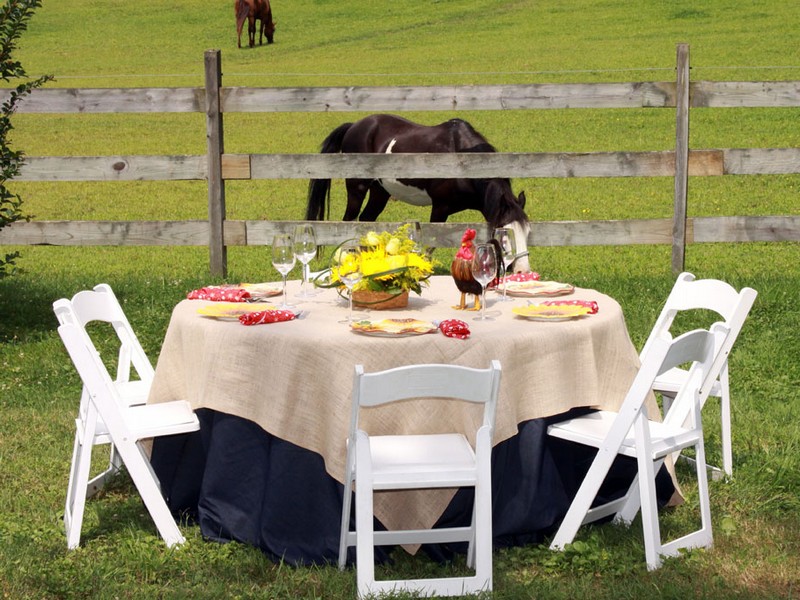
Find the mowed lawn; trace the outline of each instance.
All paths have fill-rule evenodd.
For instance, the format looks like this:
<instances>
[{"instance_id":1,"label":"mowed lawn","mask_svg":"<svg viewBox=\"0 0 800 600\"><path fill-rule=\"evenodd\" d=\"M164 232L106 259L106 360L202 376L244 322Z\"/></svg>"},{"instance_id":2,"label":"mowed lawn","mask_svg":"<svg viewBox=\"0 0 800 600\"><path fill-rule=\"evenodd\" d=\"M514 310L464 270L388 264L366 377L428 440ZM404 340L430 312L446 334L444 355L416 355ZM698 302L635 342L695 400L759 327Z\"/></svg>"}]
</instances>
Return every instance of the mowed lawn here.
<instances>
[{"instance_id":1,"label":"mowed lawn","mask_svg":"<svg viewBox=\"0 0 800 600\"><path fill-rule=\"evenodd\" d=\"M194 87L203 85L203 52L213 48L222 52L224 86L376 86L674 80L676 43L690 43L693 80L747 81L800 80L800 3L724 0L630 3L611 0L566 1L408 0L404 2L305 0L272 2L277 26L274 45L237 49L232 1L114 2L44 1L21 41L18 56L32 76L52 72L57 87ZM205 247L50 247L0 247L2 253L20 250L19 273L0 281L0 592L7 598L217 598L353 598L355 574L326 566L295 568L274 564L253 547L204 541L196 525L185 524L186 545L170 552L161 542L131 483L124 476L88 506L82 547L68 553L61 521L80 384L55 332L52 301L103 281L112 284L151 358L156 361L172 308L188 291L211 281ZM495 598L653 597L794 598L800 585L799 393L800 243L690 244L685 267L700 277L717 277L758 290L759 297L731 358L735 478L711 483L715 547L670 560L657 572L646 572L639 523L627 530L607 525L582 529L580 547L554 554L543 544L495 551ZM403 113L428 125L456 116L468 120L502 152L569 152L671 150L674 146L675 112L668 109L570 110ZM206 141L202 114L71 115L16 115L12 143L30 156L204 154ZM546 278L596 288L621 301L633 343L640 348L673 282L669 246L531 247L532 267ZM14 182L28 213L41 220L161 220L206 218L207 194L204 182ZM671 216L673 179L515 179L514 190L526 190L531 221L652 218ZM689 216L800 215L800 175L690 178ZM694 109L690 129L691 148L800 148L799 109ZM361 113L251 113L225 116L227 153L316 152L323 138L338 124L360 118ZM297 220L305 214L305 180L228 182L227 209L230 219ZM276 280L266 247L230 248L228 281ZM693 526L696 492L689 476L681 479L688 503L660 515L668 533ZM422 556L408 558L399 553L387 572L403 575L415 569L445 572ZM719 417L714 405L706 412L710 461L719 462ZM427 218L427 210L394 203L381 219ZM334 180L332 216L339 218L344 204L344 185ZM445 269L454 250L440 249L436 254ZM464 212L453 220L479 221L478 213Z\"/></svg>"}]
</instances>

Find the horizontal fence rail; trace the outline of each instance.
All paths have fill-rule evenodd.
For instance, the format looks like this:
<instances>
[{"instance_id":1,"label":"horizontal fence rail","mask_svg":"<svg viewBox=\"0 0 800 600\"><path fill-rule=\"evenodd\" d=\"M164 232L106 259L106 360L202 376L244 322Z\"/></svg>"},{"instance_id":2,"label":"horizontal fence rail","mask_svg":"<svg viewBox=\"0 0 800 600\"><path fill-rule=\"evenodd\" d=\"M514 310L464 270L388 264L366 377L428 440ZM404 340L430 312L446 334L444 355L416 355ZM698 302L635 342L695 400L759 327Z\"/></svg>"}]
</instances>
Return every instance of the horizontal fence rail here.
<instances>
[{"instance_id":1,"label":"horizontal fence rail","mask_svg":"<svg viewBox=\"0 0 800 600\"><path fill-rule=\"evenodd\" d=\"M219 90L221 112L287 112L422 111L592 108L675 108L676 82L639 82L635 83L609 83L395 87L337 87L259 88L225 87ZM68 88L36 89L18 105L18 113L140 113L204 112L205 88ZM691 108L756 107L800 107L800 81L750 82L724 82L700 81L689 83Z\"/></svg>"},{"instance_id":2,"label":"horizontal fence rail","mask_svg":"<svg viewBox=\"0 0 800 600\"><path fill-rule=\"evenodd\" d=\"M676 82L388 87L320 87L264 88L222 87L219 50L205 53L206 86L199 88L37 89L19 103L18 113L152 113L205 112L209 153L205 155L27 157L17 180L47 182L86 181L165 181L206 180L209 192L209 219L200 221L57 221L17 222L0 230L0 244L107 245L209 245L211 273L224 276L227 270L225 246L271 243L272 236L293 226L294 222L225 220L225 180L340 178L475 178L674 177L677 184L673 219L534 222L527 244L536 246L649 244L684 244L695 242L798 241L800 216L686 218L685 177L695 176L800 174L800 148L750 148L688 149L689 108L762 107L800 108L800 81L767 82L688 82L688 46L678 45L678 78ZM356 154L225 154L221 126L224 113L247 112L441 111L570 109L667 108L676 110L676 151L557 153ZM329 222L316 224L321 244L335 244L369 229L386 228L388 224ZM485 224L424 224L425 235L436 247L458 247L465 225L481 229ZM681 269L673 254L673 270ZM9 93L0 91L4 102Z\"/></svg>"},{"instance_id":3,"label":"horizontal fence rail","mask_svg":"<svg viewBox=\"0 0 800 600\"><path fill-rule=\"evenodd\" d=\"M222 156L222 177L227 180L244 179L371 178L395 177L399 171L404 177L423 178L446 177L471 178L504 177L518 178L654 177L675 175L675 154L670 151L645 152L539 153L369 154L226 154ZM201 180L207 177L207 156L144 156L28 157L16 181L82 181ZM689 150L689 176L700 176L800 174L800 148L752 149Z\"/></svg>"},{"instance_id":4,"label":"horizontal fence rail","mask_svg":"<svg viewBox=\"0 0 800 600\"><path fill-rule=\"evenodd\" d=\"M100 245L175 246L208 246L210 239L210 226L207 220L181 221L42 221L20 222L0 232L3 244L22 245L94 246ZM672 218L592 221L537 221L528 239L529 246L639 245L644 244L670 244L672 240ZM800 241L800 216L733 216L729 217L696 217L687 219L687 242ZM224 241L227 246L269 245L276 233L291 233L298 221L266 221L226 220L224 224ZM372 230L384 231L393 229L403 223L326 221L315 223L315 234L320 245L334 245ZM465 228L470 227L490 235L486 223L423 223L421 229L427 244L434 247L458 247Z\"/></svg>"}]
</instances>

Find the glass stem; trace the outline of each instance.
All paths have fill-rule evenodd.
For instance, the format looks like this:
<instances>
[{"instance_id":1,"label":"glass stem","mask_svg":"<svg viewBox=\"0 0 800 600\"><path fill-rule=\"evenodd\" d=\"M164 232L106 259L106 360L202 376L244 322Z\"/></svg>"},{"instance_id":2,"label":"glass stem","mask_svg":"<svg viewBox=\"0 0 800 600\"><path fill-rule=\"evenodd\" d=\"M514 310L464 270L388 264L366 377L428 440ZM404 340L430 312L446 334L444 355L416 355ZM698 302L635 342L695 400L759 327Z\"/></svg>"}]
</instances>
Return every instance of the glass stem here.
<instances>
[{"instance_id":1,"label":"glass stem","mask_svg":"<svg viewBox=\"0 0 800 600\"><path fill-rule=\"evenodd\" d=\"M287 274L283 274L283 302L284 306L288 306L287 293Z\"/></svg>"},{"instance_id":2,"label":"glass stem","mask_svg":"<svg viewBox=\"0 0 800 600\"><path fill-rule=\"evenodd\" d=\"M481 319L483 320L485 319L486 299L485 292L486 288L485 284L483 287L482 285L481 304Z\"/></svg>"},{"instance_id":3,"label":"glass stem","mask_svg":"<svg viewBox=\"0 0 800 600\"><path fill-rule=\"evenodd\" d=\"M349 323L352 323L353 298L353 290L349 288L349 314L348 319Z\"/></svg>"}]
</instances>

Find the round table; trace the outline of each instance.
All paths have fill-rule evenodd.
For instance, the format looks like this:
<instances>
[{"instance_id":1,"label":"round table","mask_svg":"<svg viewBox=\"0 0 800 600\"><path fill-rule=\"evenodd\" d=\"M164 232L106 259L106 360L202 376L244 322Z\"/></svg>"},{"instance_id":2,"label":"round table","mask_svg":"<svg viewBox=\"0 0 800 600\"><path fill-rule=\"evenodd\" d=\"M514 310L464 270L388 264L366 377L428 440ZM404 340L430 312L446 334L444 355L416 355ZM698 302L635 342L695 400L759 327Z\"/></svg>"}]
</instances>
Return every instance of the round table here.
<instances>
[{"instance_id":1,"label":"round table","mask_svg":"<svg viewBox=\"0 0 800 600\"><path fill-rule=\"evenodd\" d=\"M577 288L563 299L595 301L599 312L569 321L547 322L528 320L514 315L511 308L527 304L528 298L500 303L498 293L487 293L489 321L473 320L478 313L453 309L461 296L450 276L432 277L420 296L412 294L407 308L385 311L355 308L355 319L412 318L431 321L457 318L466 321L472 334L465 341L438 333L403 337L377 337L354 332L341 320L347 317L347 301L331 289L305 300L295 297L300 282L289 281L289 298L303 314L303 319L253 326L199 315L198 310L209 302L186 299L175 306L159 357L149 403L185 398L203 415L207 435L214 422L220 435L233 417L243 427L306 452L337 486L344 476L345 442L348 432L354 364L362 364L368 372L414 363L450 363L484 368L497 358L503 368L494 439L495 446L517 437L523 424L581 407L618 408L639 366L638 355L629 337L621 308L615 300L595 290ZM434 406L411 400L362 413L361 425L371 433L456 430L474 433L480 418L480 408L444 401ZM454 491L405 492L376 500L375 515L388 528L429 527L439 520L453 499ZM226 448L209 438L201 443L205 466L212 459L222 466L238 459L229 446L238 434L226 435ZM244 478L252 486L252 478L266 477L263 473L250 476L247 459L243 474L224 484L229 487ZM164 443L154 449L156 463L184 450L166 450ZM163 482L181 476L175 463L160 474ZM231 507L211 509L214 528ZM247 521L247 507L235 507L239 520Z\"/></svg>"}]
</instances>

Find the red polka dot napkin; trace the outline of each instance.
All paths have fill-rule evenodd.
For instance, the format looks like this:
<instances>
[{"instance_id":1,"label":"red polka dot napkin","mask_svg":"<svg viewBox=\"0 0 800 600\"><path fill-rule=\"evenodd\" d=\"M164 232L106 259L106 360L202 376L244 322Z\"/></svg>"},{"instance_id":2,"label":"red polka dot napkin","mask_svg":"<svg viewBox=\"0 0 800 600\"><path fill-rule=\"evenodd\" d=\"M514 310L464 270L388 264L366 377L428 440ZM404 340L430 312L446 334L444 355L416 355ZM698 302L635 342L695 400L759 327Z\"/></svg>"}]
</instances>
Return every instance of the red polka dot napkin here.
<instances>
[{"instance_id":1,"label":"red polka dot napkin","mask_svg":"<svg viewBox=\"0 0 800 600\"><path fill-rule=\"evenodd\" d=\"M252 325L273 323L292 320L296 318L296 314L289 310L277 310L266 310L248 313L239 316L239 321L245 325Z\"/></svg>"},{"instance_id":2,"label":"red polka dot napkin","mask_svg":"<svg viewBox=\"0 0 800 600\"><path fill-rule=\"evenodd\" d=\"M193 300L225 301L230 302L244 302L252 296L246 289L234 287L224 287L210 286L191 291L187 296L188 299Z\"/></svg>"},{"instance_id":3,"label":"red polka dot napkin","mask_svg":"<svg viewBox=\"0 0 800 600\"><path fill-rule=\"evenodd\" d=\"M449 319L441 322L440 321L439 328L445 336L461 339L467 339L470 335L470 331L467 324L463 321L456 319Z\"/></svg>"}]
</instances>

